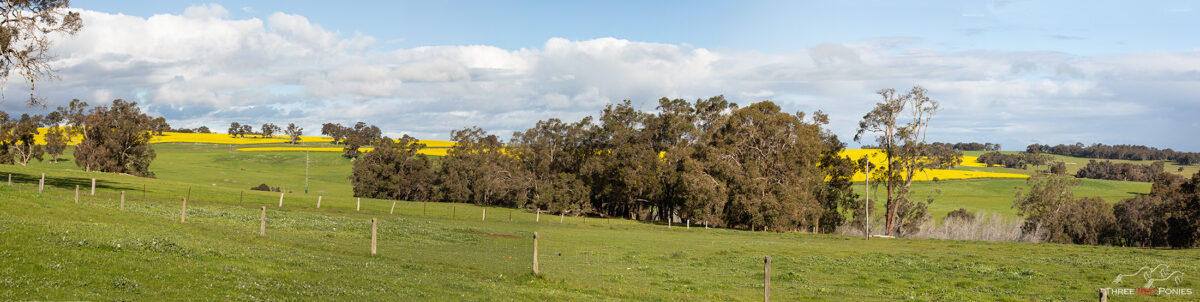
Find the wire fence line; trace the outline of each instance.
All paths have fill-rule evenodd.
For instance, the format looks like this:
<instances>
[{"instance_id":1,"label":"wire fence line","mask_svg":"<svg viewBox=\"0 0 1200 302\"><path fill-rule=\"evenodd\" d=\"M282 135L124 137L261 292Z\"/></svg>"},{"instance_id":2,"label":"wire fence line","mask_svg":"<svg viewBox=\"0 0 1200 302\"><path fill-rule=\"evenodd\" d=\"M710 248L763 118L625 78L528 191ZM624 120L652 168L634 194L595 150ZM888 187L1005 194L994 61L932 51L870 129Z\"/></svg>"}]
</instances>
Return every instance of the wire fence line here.
<instances>
[{"instance_id":1,"label":"wire fence line","mask_svg":"<svg viewBox=\"0 0 1200 302\"><path fill-rule=\"evenodd\" d=\"M208 227L229 227L217 221L235 224L236 231L268 237L294 229L342 229L370 238L371 217L404 217L399 220L381 220L379 226L380 257L395 257L396 246L423 247L431 245L450 245L445 251L452 256L455 245L478 242L477 238L502 238L508 240L491 240L499 245L489 246L495 257L449 257L435 259L431 261L510 274L529 273L533 271L532 231L513 234L496 234L480 227L449 226L459 234L436 241L421 238L413 239L423 226L415 224L415 220L481 221L541 225L612 227L613 223L629 226L644 223L619 219L590 218L585 216L555 217L521 209L482 207L468 204L365 199L359 208L359 198L318 195L292 195L286 192L231 192L227 189L209 189L202 186L164 190L156 186L147 185L139 186L100 180L93 192L91 178L54 178L47 175L45 187L39 190L40 175L35 179L26 176L15 178L6 186L20 194L32 195L38 203L54 202L77 203L81 206L94 206L164 218L162 223L180 223ZM566 277L579 272L561 272L565 266L595 267L588 251L573 258L563 257L564 251L575 250L555 243L555 237L563 236L542 230L540 273ZM324 247L369 256L366 240L358 239L347 241L333 240ZM675 225L673 231L690 230L689 226ZM628 267L610 267L605 269L617 271L632 269ZM764 277L761 266L757 278L761 281ZM697 225L696 232L706 229ZM346 244L351 247L333 247ZM317 216L323 219L308 219ZM329 220L315 222L308 220Z\"/></svg>"}]
</instances>

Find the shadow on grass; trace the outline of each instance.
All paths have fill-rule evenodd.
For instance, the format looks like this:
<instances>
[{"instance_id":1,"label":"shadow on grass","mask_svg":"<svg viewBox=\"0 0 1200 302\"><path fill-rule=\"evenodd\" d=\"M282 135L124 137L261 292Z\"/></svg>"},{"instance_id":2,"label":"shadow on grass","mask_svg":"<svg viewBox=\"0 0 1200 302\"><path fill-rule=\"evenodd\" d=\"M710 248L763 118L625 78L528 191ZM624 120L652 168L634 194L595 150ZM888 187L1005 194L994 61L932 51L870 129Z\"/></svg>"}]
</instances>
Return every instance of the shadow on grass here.
<instances>
[{"instance_id":1,"label":"shadow on grass","mask_svg":"<svg viewBox=\"0 0 1200 302\"><path fill-rule=\"evenodd\" d=\"M73 177L51 177L47 176L45 185L65 189L74 189L77 184L82 189L90 189L91 183L91 178ZM13 183L23 183L37 185L42 175L34 175L19 173L10 173L11 177ZM127 186L122 186L118 183L101 179L96 179L96 189L125 190L130 190L141 189ZM5 177L1 181L7 181L7 175L0 175L0 177Z\"/></svg>"}]
</instances>

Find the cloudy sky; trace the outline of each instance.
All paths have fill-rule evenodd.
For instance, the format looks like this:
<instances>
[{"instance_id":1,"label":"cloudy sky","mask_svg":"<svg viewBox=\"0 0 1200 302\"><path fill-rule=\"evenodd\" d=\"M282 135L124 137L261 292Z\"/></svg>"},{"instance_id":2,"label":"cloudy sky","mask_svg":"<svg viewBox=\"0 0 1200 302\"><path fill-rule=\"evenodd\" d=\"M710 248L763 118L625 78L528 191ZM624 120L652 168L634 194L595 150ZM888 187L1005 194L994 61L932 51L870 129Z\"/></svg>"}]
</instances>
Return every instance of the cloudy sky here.
<instances>
[{"instance_id":1,"label":"cloudy sky","mask_svg":"<svg viewBox=\"0 0 1200 302\"><path fill-rule=\"evenodd\" d=\"M932 140L997 142L1007 150L1021 150L1030 143L1074 143L1141 144L1200 152L1200 16L1191 2L920 1L918 5L906 2L636 1L477 1L366 1L331 7L328 2L262 1L179 2L175 1L73 1L71 5L83 15L84 29L76 36L58 41L54 65L62 79L40 83L38 92L56 106L76 97L94 104L118 98L137 101L146 112L166 116L177 128L204 125L223 131L231 121L254 124L295 122L316 135L322 122L379 124L386 134L445 140L452 129L476 125L503 137L551 116L571 120L598 113L604 105L628 99L645 111L653 111L659 97L694 99L722 94L742 105L770 99L790 112L823 110L831 115L831 129L845 140L852 138L858 119L878 102L877 89L925 86L942 105L930 129ZM25 108L20 96L27 92L19 79L9 82L1 108L8 112L43 111Z\"/></svg>"}]
</instances>

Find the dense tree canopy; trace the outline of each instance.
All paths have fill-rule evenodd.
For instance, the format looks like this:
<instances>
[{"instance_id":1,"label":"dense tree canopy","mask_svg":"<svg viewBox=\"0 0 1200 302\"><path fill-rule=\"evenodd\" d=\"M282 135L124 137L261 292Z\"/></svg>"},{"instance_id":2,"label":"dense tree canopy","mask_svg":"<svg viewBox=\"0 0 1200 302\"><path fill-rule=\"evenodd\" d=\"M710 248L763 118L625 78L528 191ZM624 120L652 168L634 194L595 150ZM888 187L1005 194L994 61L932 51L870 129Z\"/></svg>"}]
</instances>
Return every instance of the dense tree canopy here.
<instances>
[{"instance_id":1,"label":"dense tree canopy","mask_svg":"<svg viewBox=\"0 0 1200 302\"><path fill-rule=\"evenodd\" d=\"M476 127L453 131L455 146L435 165L414 152L423 146L379 140L378 146L388 146L366 154L361 160L388 167L387 171L404 170L413 177L399 180L411 185L403 188L372 184L392 173L356 167L354 179L357 195L523 207L564 214L630 217L635 219L683 221L747 229L831 231L842 223L844 215L859 207L849 185L856 163L838 155L845 145L824 127L828 117L818 112L808 121L804 113L788 114L771 102L759 102L743 109L719 96L694 102L662 98L655 113L638 110L629 101L608 105L593 122L592 116L570 123L552 118L536 123L532 128L515 133L508 144ZM355 133L369 127L356 126L345 139L348 148L356 144ZM430 192L402 193L413 188L433 188ZM336 124L326 129L337 131Z\"/></svg>"},{"instance_id":2,"label":"dense tree canopy","mask_svg":"<svg viewBox=\"0 0 1200 302\"><path fill-rule=\"evenodd\" d=\"M119 99L113 101L110 106L99 106L91 108L86 115L75 116L71 119L81 124L83 139L75 148L75 163L88 171L96 171L131 174L137 176L153 177L153 173L149 171L149 165L156 155L149 142L151 138L150 132L151 118L139 109L136 102L128 102Z\"/></svg>"}]
</instances>

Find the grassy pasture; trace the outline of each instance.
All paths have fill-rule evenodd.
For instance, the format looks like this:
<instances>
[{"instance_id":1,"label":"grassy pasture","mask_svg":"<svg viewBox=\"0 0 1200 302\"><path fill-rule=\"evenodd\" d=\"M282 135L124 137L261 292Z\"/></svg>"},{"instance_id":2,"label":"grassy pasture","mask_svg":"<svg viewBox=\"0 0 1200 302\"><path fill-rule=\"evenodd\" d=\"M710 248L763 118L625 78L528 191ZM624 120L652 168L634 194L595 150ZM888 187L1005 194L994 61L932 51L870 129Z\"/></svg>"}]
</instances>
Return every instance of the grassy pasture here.
<instances>
[{"instance_id":1,"label":"grassy pasture","mask_svg":"<svg viewBox=\"0 0 1200 302\"><path fill-rule=\"evenodd\" d=\"M1108 159L1094 159L1047 154L1054 157L1054 161L1062 161L1066 164L1067 170L1067 174L1073 175L1091 160L1104 161ZM1165 161L1164 170L1167 172L1178 174L1189 177L1200 171L1200 165L1179 165L1173 162ZM1123 160L1107 160L1116 163L1129 163L1143 165L1149 165L1156 161L1147 160L1145 161ZM1009 173L1030 174L1035 173L1035 168L1031 168L1027 170L1011 169L1005 169ZM964 155L971 156L977 156L988 152L980 151L963 151ZM1002 151L1002 153L1016 154L1021 152L1013 151ZM1048 170L1047 166L1039 166L1036 170ZM1182 167L1183 171L1178 170Z\"/></svg>"},{"instance_id":2,"label":"grassy pasture","mask_svg":"<svg viewBox=\"0 0 1200 302\"><path fill-rule=\"evenodd\" d=\"M394 214L389 214L392 201L362 199L362 211L356 211L354 198L329 195L316 210L314 195L286 194L283 207L278 207L278 194L169 179L154 179L38 167L2 166L0 173L13 174L15 186L0 186L0 300L161 300L366 299L454 300L759 300L762 293L762 256L772 255L772 298L778 300L964 300L1090 300L1098 287L1110 287L1116 274L1134 272L1139 266L1165 263L1194 277L1200 270L1200 250L1139 249L1049 244L973 242L943 240L875 239L829 235L753 232L656 225L613 219L566 217L563 224L555 217L505 209L456 204L398 202ZM538 232L542 278L530 275L531 232ZM369 256L369 218L380 218L379 255ZM267 237L257 236L260 206L267 206ZM191 186L187 223L179 223L180 202ZM47 192L37 194L37 179L43 171L48 177ZM98 178L98 195L87 195L91 177ZM83 186L81 203L73 203L74 185ZM1200 283L1187 277L1177 287L1197 287ZM119 191L126 191L126 210L119 210ZM143 185L149 188L146 200L139 193ZM1118 286L1136 287L1135 281Z\"/></svg>"}]
</instances>

